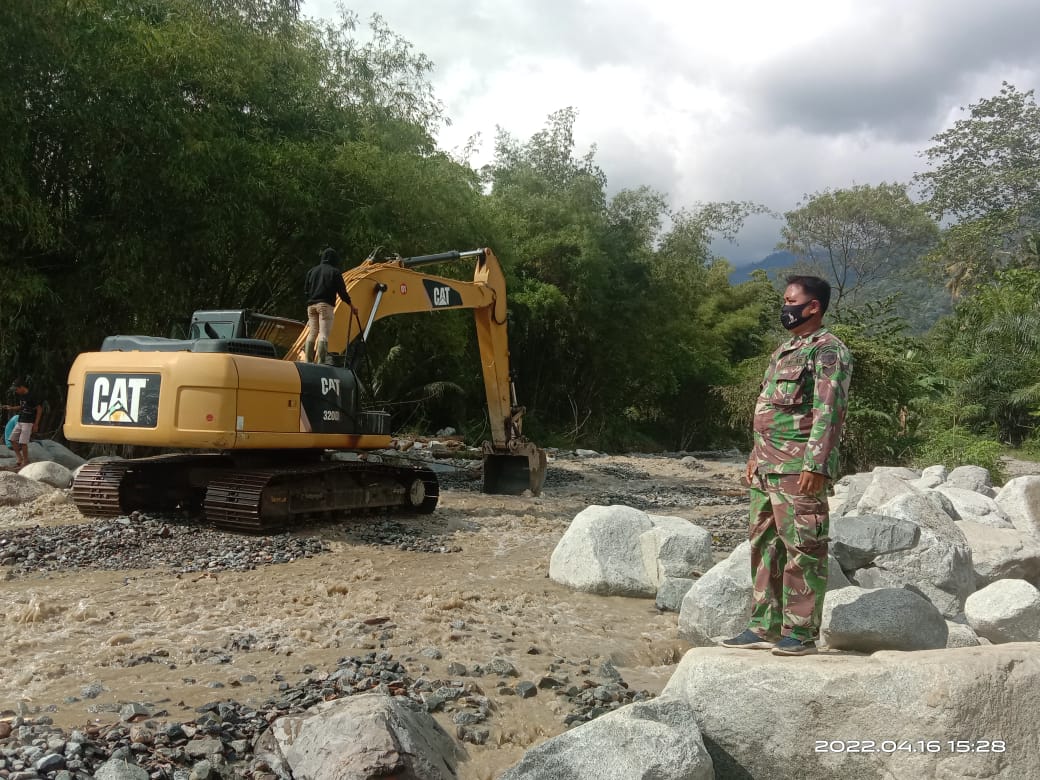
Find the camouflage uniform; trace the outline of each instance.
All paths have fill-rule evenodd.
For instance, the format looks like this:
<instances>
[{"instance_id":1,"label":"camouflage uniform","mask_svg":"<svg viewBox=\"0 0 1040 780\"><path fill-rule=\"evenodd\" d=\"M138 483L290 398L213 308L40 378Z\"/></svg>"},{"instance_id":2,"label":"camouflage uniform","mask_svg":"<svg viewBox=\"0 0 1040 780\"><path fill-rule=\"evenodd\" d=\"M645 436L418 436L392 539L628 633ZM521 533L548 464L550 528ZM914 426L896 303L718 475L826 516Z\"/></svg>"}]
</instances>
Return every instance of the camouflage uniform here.
<instances>
[{"instance_id":1,"label":"camouflage uniform","mask_svg":"<svg viewBox=\"0 0 1040 780\"><path fill-rule=\"evenodd\" d=\"M753 460L757 469L750 491L751 508L749 537L752 545L753 609L748 628L763 637L790 636L803 641L818 639L827 577L829 517L825 488L817 495L798 495L800 472L811 471L833 479L837 474L838 450L852 370L852 356L846 346L824 327L807 336L794 336L773 352L755 408Z\"/></svg>"}]
</instances>

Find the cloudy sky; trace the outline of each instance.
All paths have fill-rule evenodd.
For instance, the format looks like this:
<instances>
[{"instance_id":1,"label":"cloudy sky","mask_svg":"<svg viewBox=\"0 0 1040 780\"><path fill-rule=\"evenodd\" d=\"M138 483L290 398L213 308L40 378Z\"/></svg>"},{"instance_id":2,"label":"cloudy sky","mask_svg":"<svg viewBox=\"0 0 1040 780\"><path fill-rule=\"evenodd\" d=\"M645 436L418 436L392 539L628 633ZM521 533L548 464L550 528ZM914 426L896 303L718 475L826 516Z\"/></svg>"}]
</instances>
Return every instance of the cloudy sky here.
<instances>
[{"instance_id":1,"label":"cloudy sky","mask_svg":"<svg viewBox=\"0 0 1040 780\"><path fill-rule=\"evenodd\" d=\"M960 109L998 92L1004 80L1023 90L1040 87L1040 3L1032 0L803 0L785 3L762 0L452 0L350 0L345 4L365 21L375 12L436 64L431 82L452 123L437 138L442 148L455 151L480 132L484 146L474 165L488 161L497 125L523 140L541 128L551 112L571 105L579 111L575 132L579 155L593 144L612 191L647 184L666 194L672 209L717 200L753 200L780 212L794 208L806 193L861 184L905 182L926 166L918 154L930 145L930 138L965 114ZM737 264L758 260L770 252L778 239L778 222L763 218L749 225L736 244L715 247ZM336 18L338 0L303 0L303 15Z\"/></svg>"}]
</instances>

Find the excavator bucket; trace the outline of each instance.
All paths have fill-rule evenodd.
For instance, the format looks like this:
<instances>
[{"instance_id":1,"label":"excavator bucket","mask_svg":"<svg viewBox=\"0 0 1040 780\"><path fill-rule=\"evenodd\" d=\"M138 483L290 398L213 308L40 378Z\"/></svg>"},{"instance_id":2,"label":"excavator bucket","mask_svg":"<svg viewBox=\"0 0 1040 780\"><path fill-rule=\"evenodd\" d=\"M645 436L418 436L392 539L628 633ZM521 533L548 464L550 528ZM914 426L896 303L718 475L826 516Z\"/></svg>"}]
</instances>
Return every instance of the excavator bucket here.
<instances>
[{"instance_id":1,"label":"excavator bucket","mask_svg":"<svg viewBox=\"0 0 1040 780\"><path fill-rule=\"evenodd\" d=\"M483 462L483 492L493 494L518 495L529 489L534 496L540 494L546 475L546 453L528 441L512 451L485 451Z\"/></svg>"}]
</instances>

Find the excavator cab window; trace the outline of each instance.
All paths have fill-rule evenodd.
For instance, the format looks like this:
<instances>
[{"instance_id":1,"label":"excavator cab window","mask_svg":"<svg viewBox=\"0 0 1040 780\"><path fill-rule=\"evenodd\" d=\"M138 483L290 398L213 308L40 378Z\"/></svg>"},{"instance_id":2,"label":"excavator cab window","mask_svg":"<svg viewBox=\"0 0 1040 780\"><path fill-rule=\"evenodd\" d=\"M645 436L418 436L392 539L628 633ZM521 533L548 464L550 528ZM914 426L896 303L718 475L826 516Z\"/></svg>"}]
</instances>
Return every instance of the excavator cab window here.
<instances>
[{"instance_id":1,"label":"excavator cab window","mask_svg":"<svg viewBox=\"0 0 1040 780\"><path fill-rule=\"evenodd\" d=\"M223 322L211 322L207 321L193 323L191 328L190 339L197 339L204 338L215 339L227 339L234 338L235 324Z\"/></svg>"}]
</instances>

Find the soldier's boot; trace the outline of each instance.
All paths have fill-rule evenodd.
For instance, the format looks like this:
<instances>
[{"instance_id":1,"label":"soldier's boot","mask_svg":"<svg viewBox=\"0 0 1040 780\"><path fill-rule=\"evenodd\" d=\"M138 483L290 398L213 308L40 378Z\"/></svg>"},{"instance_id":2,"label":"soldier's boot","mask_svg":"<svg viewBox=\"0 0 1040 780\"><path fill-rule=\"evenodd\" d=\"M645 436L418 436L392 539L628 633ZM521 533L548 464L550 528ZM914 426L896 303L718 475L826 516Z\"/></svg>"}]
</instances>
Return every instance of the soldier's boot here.
<instances>
[{"instance_id":1,"label":"soldier's boot","mask_svg":"<svg viewBox=\"0 0 1040 780\"><path fill-rule=\"evenodd\" d=\"M317 345L317 362L320 364L325 364L328 356L328 344L326 340L318 340Z\"/></svg>"},{"instance_id":2,"label":"soldier's boot","mask_svg":"<svg viewBox=\"0 0 1040 780\"><path fill-rule=\"evenodd\" d=\"M305 341L304 353L305 355L305 362L309 363L313 363L315 358L315 344L314 340L309 339Z\"/></svg>"}]
</instances>

